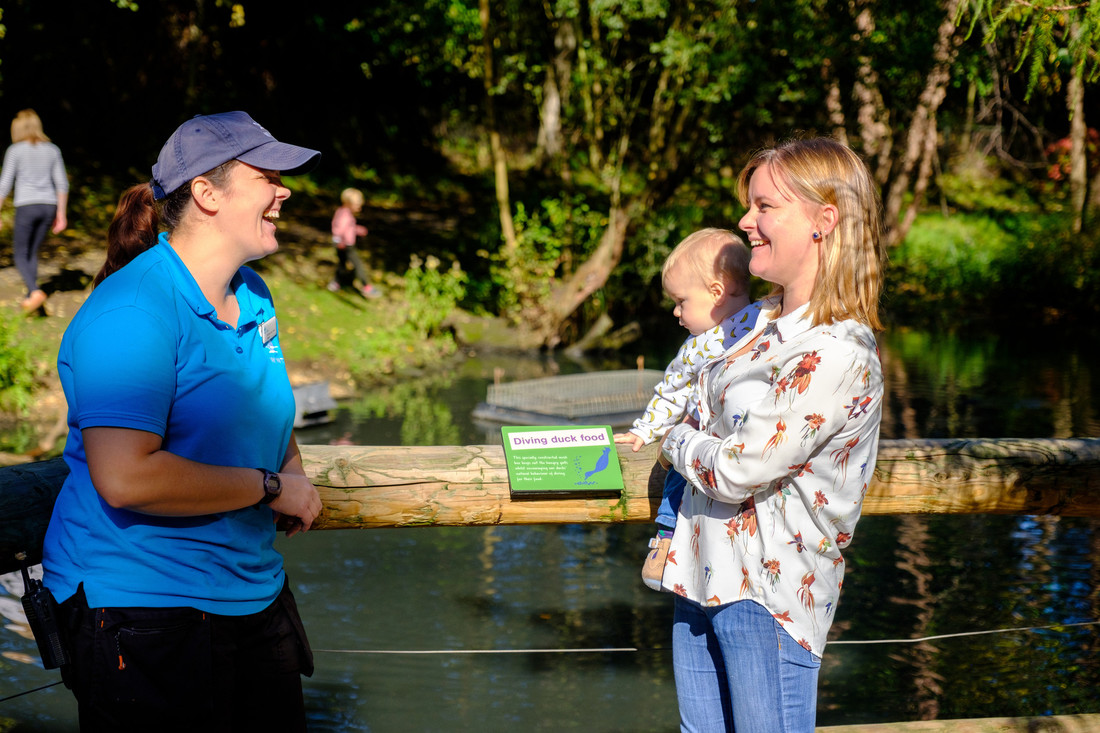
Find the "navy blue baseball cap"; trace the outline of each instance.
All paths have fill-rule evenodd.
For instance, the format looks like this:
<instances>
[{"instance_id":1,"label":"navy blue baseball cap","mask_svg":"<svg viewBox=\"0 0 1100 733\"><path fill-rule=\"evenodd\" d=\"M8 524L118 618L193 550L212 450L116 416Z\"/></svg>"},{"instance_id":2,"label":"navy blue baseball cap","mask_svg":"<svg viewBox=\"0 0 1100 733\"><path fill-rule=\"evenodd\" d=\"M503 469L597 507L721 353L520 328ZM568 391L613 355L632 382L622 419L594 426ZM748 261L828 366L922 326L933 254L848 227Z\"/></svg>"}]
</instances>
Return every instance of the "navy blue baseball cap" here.
<instances>
[{"instance_id":1,"label":"navy blue baseball cap","mask_svg":"<svg viewBox=\"0 0 1100 733\"><path fill-rule=\"evenodd\" d=\"M289 175L306 172L315 166L321 155L319 151L279 142L265 129L244 112L234 111L210 115L199 115L181 125L165 143L152 170L154 196L158 201L193 179L235 159L258 168L277 171Z\"/></svg>"}]
</instances>

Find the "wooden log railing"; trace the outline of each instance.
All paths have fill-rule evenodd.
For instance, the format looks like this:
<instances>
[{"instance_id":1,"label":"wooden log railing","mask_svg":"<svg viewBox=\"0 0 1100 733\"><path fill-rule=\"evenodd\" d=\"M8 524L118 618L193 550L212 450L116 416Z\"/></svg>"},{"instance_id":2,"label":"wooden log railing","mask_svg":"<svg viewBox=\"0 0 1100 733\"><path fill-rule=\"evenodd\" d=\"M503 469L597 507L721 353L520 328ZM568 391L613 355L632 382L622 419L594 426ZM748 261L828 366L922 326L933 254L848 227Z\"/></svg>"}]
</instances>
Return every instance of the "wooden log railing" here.
<instances>
[{"instance_id":1,"label":"wooden log railing","mask_svg":"<svg viewBox=\"0 0 1100 733\"><path fill-rule=\"evenodd\" d=\"M427 526L652 521L660 501L664 473L656 465L655 445L634 453L622 446L618 451L625 487L620 498L511 499L503 448L491 445L420 447L302 445L301 450L307 473L321 491L324 509L314 529L369 528ZM883 440L863 508L864 515L932 513L1053 514L1067 516L1100 516L1100 439ZM0 468L0 573L18 568L13 554L25 550L31 563L40 561L42 539L54 501L68 470L60 458L47 461Z\"/></svg>"},{"instance_id":2,"label":"wooden log railing","mask_svg":"<svg viewBox=\"0 0 1100 733\"><path fill-rule=\"evenodd\" d=\"M635 454L622 447L618 451L625 487L620 498L512 500L501 446L419 447L387 447L302 445L301 450L307 473L321 491L324 509L314 528L321 529L429 526L652 521L661 498L663 473L655 464L656 449L653 445ZM865 499L863 514L972 513L1100 516L1100 439L1001 439L993 440L882 440L875 471ZM54 501L68 471L61 459L0 468L0 573L18 569L14 554L23 550L32 564L40 561L42 539ZM1062 716L904 722L818 728L819 733L928 733L1068 731L1094 733L1100 732L1100 715Z\"/></svg>"}]
</instances>

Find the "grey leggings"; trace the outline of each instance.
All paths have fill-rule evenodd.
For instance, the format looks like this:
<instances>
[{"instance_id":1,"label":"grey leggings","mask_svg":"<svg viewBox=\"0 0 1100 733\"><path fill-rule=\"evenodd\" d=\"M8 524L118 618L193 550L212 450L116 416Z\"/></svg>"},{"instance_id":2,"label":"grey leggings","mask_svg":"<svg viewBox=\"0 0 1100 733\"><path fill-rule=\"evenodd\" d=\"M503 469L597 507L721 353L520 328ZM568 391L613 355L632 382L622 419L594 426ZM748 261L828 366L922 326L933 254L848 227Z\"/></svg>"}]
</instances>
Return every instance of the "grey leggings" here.
<instances>
[{"instance_id":1,"label":"grey leggings","mask_svg":"<svg viewBox=\"0 0 1100 733\"><path fill-rule=\"evenodd\" d=\"M26 286L28 295L37 288L38 255L40 247L56 217L57 207L51 204L33 204L16 207L15 212L13 238L13 261Z\"/></svg>"}]
</instances>

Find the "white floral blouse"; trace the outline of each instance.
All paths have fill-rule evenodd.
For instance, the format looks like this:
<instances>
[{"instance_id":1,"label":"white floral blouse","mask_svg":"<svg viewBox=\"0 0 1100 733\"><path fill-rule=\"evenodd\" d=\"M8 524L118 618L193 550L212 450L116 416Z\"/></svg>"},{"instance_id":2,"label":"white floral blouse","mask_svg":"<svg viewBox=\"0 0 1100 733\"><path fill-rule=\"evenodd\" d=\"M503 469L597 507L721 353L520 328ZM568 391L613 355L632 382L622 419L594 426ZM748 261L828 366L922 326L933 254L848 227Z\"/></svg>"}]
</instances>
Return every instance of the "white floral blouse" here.
<instances>
[{"instance_id":1,"label":"white floral blouse","mask_svg":"<svg viewBox=\"0 0 1100 733\"><path fill-rule=\"evenodd\" d=\"M852 320L814 327L804 307L775 320L764 310L754 330L740 345L760 334L752 349L735 359L719 358L708 362L701 375L699 431L681 423L668 432L664 449L674 468L686 477L693 490L685 491L663 578L664 587L702 605L715 606L750 598L766 607L797 642L820 658L835 613L844 573L842 550L850 543L876 460L884 383L873 330Z\"/></svg>"},{"instance_id":2,"label":"white floral blouse","mask_svg":"<svg viewBox=\"0 0 1100 733\"><path fill-rule=\"evenodd\" d=\"M697 391L698 375L704 364L710 359L725 352L727 348L753 329L761 308L762 300L750 304L708 331L687 338L665 370L662 381L653 387L655 394L645 409L642 416L634 421L629 432L642 438L647 445L661 437L684 416L694 414L698 404Z\"/></svg>"}]
</instances>

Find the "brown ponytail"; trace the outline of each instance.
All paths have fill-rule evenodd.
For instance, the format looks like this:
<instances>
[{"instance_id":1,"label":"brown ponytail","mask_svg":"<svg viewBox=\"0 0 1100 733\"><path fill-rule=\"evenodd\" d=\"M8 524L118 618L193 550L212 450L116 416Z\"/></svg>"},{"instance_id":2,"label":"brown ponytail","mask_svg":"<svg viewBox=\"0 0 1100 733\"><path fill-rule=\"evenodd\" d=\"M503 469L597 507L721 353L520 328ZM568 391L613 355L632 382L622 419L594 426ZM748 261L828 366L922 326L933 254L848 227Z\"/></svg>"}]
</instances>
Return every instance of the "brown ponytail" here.
<instances>
[{"instance_id":1,"label":"brown ponytail","mask_svg":"<svg viewBox=\"0 0 1100 733\"><path fill-rule=\"evenodd\" d=\"M122 194L107 234L107 259L92 283L94 288L107 277L123 267L140 254L155 245L161 228L171 233L180 225L191 203L190 182L178 187L160 201L155 200L151 181L133 186ZM204 174L216 187L228 191L231 172L240 161L233 159Z\"/></svg>"},{"instance_id":2,"label":"brown ponytail","mask_svg":"<svg viewBox=\"0 0 1100 733\"><path fill-rule=\"evenodd\" d=\"M130 262L138 255L151 247L156 243L159 221L151 184L146 183L133 186L125 191L120 198L115 214L109 226L107 237L107 259L93 282L93 287L97 286L107 277Z\"/></svg>"}]
</instances>

